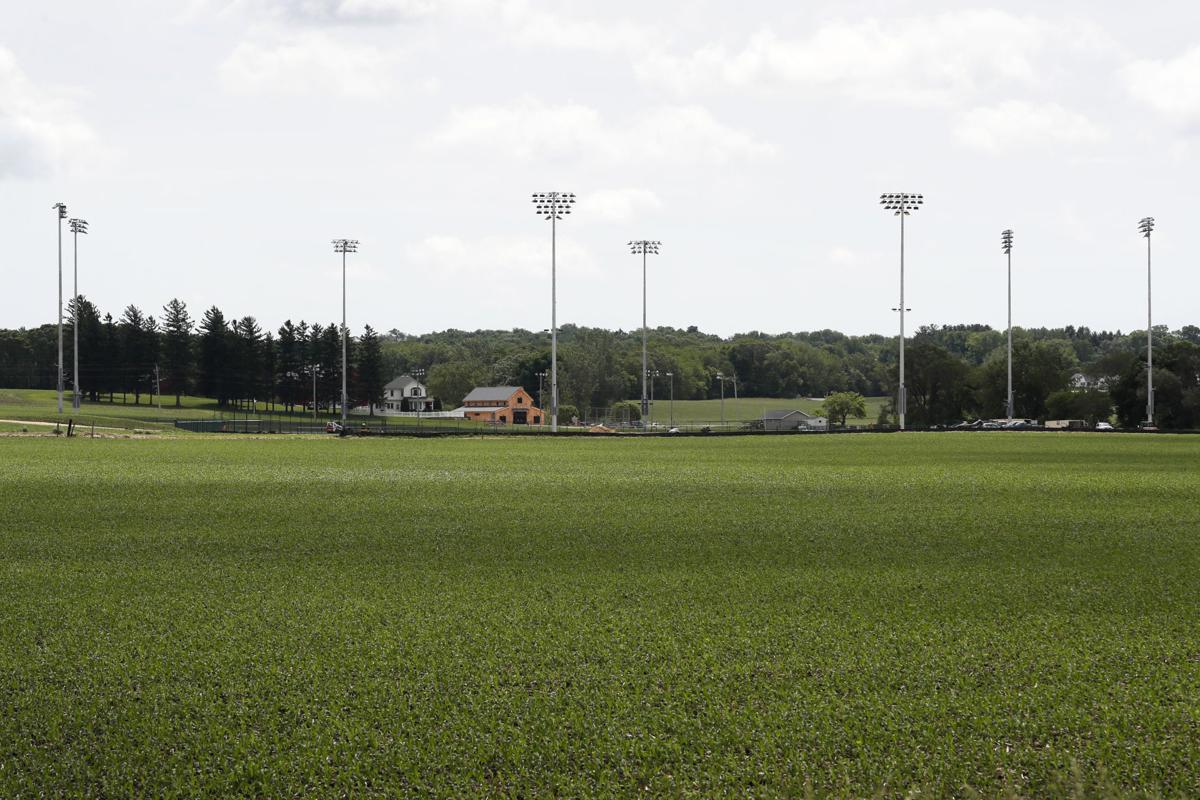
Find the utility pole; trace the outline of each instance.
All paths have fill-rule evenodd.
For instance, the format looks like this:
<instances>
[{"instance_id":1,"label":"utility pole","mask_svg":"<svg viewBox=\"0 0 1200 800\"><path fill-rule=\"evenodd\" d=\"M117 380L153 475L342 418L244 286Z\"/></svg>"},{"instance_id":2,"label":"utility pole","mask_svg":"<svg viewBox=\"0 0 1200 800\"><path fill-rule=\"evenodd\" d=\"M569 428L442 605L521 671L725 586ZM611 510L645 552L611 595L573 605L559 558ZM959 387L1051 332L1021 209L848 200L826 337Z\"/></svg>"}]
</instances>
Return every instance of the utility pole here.
<instances>
[{"instance_id":1,"label":"utility pole","mask_svg":"<svg viewBox=\"0 0 1200 800\"><path fill-rule=\"evenodd\" d=\"M346 317L346 254L357 252L358 241L347 239L333 239L335 253L342 254L342 327L341 333L342 355L341 422L344 433L347 423L347 410L348 394L347 387L348 365L348 346L347 339L348 333Z\"/></svg>"},{"instance_id":2,"label":"utility pole","mask_svg":"<svg viewBox=\"0 0 1200 800\"><path fill-rule=\"evenodd\" d=\"M73 393L72 406L74 410L78 411L81 404L79 370L79 330L80 298L78 290L78 234L88 234L88 223L81 219L71 219L68 224L73 236L74 283L73 342Z\"/></svg>"},{"instance_id":3,"label":"utility pole","mask_svg":"<svg viewBox=\"0 0 1200 800\"><path fill-rule=\"evenodd\" d=\"M556 316L556 223L571 213L571 206L575 204L575 197L573 193L550 192L532 194L532 200L537 214L552 223L552 266L551 295L552 317L551 334L552 338L551 391L551 432L557 432L558 426L557 338L558 331Z\"/></svg>"},{"instance_id":4,"label":"utility pole","mask_svg":"<svg viewBox=\"0 0 1200 800\"><path fill-rule=\"evenodd\" d=\"M904 287L904 272L905 268L904 251L904 218L919 209L923 204L923 194L893 193L880 195L880 203L884 208L900 218L900 305L892 310L900 313L899 363L899 383L897 401L899 429L904 431L907 403L907 397L905 379L905 328L904 313L912 309L905 308Z\"/></svg>"},{"instance_id":5,"label":"utility pole","mask_svg":"<svg viewBox=\"0 0 1200 800\"><path fill-rule=\"evenodd\" d=\"M544 371L540 371L536 373L539 381L538 394L538 406L542 413L543 423L546 410L543 399L544 379L548 374Z\"/></svg>"},{"instance_id":6,"label":"utility pole","mask_svg":"<svg viewBox=\"0 0 1200 800\"><path fill-rule=\"evenodd\" d=\"M1147 276L1147 386L1146 427L1153 427L1154 422L1153 354L1152 349L1152 305L1151 262L1151 234L1155 226L1155 221L1153 217L1145 217L1139 223L1139 230L1146 240Z\"/></svg>"},{"instance_id":7,"label":"utility pole","mask_svg":"<svg viewBox=\"0 0 1200 800\"><path fill-rule=\"evenodd\" d=\"M309 365L312 377L312 416L315 423L317 416L317 369L318 365L314 363Z\"/></svg>"},{"instance_id":8,"label":"utility pole","mask_svg":"<svg viewBox=\"0 0 1200 800\"><path fill-rule=\"evenodd\" d=\"M57 361L57 412L60 416L63 411L64 376L63 351L62 267L62 226L61 221L67 217L67 210L66 205L60 202L51 207L57 211L56 222L58 237L58 290Z\"/></svg>"},{"instance_id":9,"label":"utility pole","mask_svg":"<svg viewBox=\"0 0 1200 800\"><path fill-rule=\"evenodd\" d=\"M1006 405L1008 422L1012 423L1014 416L1013 373L1012 297L1011 257L1013 242L1013 232L1010 228L1002 232L1002 248L1007 257L1008 287L1008 317L1007 340L1007 396Z\"/></svg>"},{"instance_id":10,"label":"utility pole","mask_svg":"<svg viewBox=\"0 0 1200 800\"><path fill-rule=\"evenodd\" d=\"M157 408L161 415L162 410L161 403L160 378L159 366L156 362L154 367L155 383L155 392Z\"/></svg>"}]
</instances>

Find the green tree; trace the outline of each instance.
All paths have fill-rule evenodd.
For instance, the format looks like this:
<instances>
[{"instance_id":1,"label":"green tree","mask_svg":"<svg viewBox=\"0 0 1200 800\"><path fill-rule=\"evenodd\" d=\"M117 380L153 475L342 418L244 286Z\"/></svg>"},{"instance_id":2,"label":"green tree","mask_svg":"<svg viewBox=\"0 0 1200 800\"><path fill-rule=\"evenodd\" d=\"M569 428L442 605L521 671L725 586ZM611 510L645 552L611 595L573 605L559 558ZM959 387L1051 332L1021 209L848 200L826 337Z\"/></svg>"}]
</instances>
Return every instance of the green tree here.
<instances>
[{"instance_id":1,"label":"green tree","mask_svg":"<svg viewBox=\"0 0 1200 800\"><path fill-rule=\"evenodd\" d=\"M821 406L823 413L831 420L837 420L839 425L844 427L848 417L852 416L857 419L865 418L867 413L865 397L856 392L837 392L826 397Z\"/></svg>"},{"instance_id":2,"label":"green tree","mask_svg":"<svg viewBox=\"0 0 1200 800\"><path fill-rule=\"evenodd\" d=\"M1083 390L1061 390L1050 394L1046 401L1048 418L1058 419L1083 419L1093 426L1100 421L1107 421L1113 413L1113 401L1107 391L1096 389L1087 389Z\"/></svg>"},{"instance_id":3,"label":"green tree","mask_svg":"<svg viewBox=\"0 0 1200 800\"><path fill-rule=\"evenodd\" d=\"M165 377L174 396L176 409L181 406L181 396L187 393L190 383L194 357L192 342L193 322L187 310L186 304L177 299L173 299L164 307L163 326L163 353L165 364Z\"/></svg>"},{"instance_id":4,"label":"green tree","mask_svg":"<svg viewBox=\"0 0 1200 800\"><path fill-rule=\"evenodd\" d=\"M224 315L217 306L212 306L205 313L199 327L199 390L202 395L215 399L221 408L227 404L230 396L226 371L229 367L227 360L230 348L229 331Z\"/></svg>"},{"instance_id":5,"label":"green tree","mask_svg":"<svg viewBox=\"0 0 1200 800\"><path fill-rule=\"evenodd\" d=\"M374 408L384 402L384 387L388 380L384 371L381 343L378 333L369 325L365 325L363 334L358 343L355 380L357 401L368 404L370 416L374 416Z\"/></svg>"}]
</instances>

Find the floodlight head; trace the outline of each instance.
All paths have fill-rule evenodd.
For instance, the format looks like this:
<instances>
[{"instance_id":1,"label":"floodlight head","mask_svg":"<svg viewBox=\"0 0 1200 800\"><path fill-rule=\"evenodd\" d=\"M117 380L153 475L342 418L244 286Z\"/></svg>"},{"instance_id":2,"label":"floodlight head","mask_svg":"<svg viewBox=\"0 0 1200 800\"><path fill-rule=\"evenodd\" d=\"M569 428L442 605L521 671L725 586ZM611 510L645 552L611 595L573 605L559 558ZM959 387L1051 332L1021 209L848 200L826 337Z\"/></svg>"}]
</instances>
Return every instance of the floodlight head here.
<instances>
[{"instance_id":1,"label":"floodlight head","mask_svg":"<svg viewBox=\"0 0 1200 800\"><path fill-rule=\"evenodd\" d=\"M537 214L547 220L561 220L563 216L571 213L571 206L576 202L574 193L552 192L544 193L533 193L532 200Z\"/></svg>"},{"instance_id":2,"label":"floodlight head","mask_svg":"<svg viewBox=\"0 0 1200 800\"><path fill-rule=\"evenodd\" d=\"M905 215L906 216L919 209L923 202L923 195L910 193L888 193L880 196L880 203L886 211L892 211L895 216Z\"/></svg>"},{"instance_id":3,"label":"floodlight head","mask_svg":"<svg viewBox=\"0 0 1200 800\"><path fill-rule=\"evenodd\" d=\"M67 218L67 206L63 203L60 202L51 207L58 210L58 218L63 219Z\"/></svg>"},{"instance_id":4,"label":"floodlight head","mask_svg":"<svg viewBox=\"0 0 1200 800\"><path fill-rule=\"evenodd\" d=\"M342 239L336 239L332 241L335 253L357 253L358 240Z\"/></svg>"},{"instance_id":5,"label":"floodlight head","mask_svg":"<svg viewBox=\"0 0 1200 800\"><path fill-rule=\"evenodd\" d=\"M1007 229L1002 232L1002 251L1006 254L1011 253L1013 242L1013 232L1011 229Z\"/></svg>"},{"instance_id":6,"label":"floodlight head","mask_svg":"<svg viewBox=\"0 0 1200 800\"><path fill-rule=\"evenodd\" d=\"M1153 217L1146 217L1139 221L1138 228L1145 238L1150 238L1152 232L1155 226L1155 221Z\"/></svg>"},{"instance_id":7,"label":"floodlight head","mask_svg":"<svg viewBox=\"0 0 1200 800\"><path fill-rule=\"evenodd\" d=\"M88 234L88 224L86 220L78 219L73 218L69 220L69 228L73 234Z\"/></svg>"},{"instance_id":8,"label":"floodlight head","mask_svg":"<svg viewBox=\"0 0 1200 800\"><path fill-rule=\"evenodd\" d=\"M636 254L659 254L659 249L662 242L649 240L635 240L628 243L631 249L631 253Z\"/></svg>"}]
</instances>

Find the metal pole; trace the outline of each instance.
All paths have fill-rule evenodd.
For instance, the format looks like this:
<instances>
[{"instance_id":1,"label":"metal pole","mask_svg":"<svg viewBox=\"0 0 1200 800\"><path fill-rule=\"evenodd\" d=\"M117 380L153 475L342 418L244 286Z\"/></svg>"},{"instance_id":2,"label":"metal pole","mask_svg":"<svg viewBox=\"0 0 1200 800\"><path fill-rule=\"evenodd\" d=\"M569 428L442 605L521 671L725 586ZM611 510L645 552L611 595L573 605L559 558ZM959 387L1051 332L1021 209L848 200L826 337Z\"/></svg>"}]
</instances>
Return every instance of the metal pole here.
<instances>
[{"instance_id":1,"label":"metal pole","mask_svg":"<svg viewBox=\"0 0 1200 800\"><path fill-rule=\"evenodd\" d=\"M63 411L63 398L64 386L63 363L62 280L62 233L61 222L63 215L64 207L60 204L56 207L58 218L56 224L58 228L58 312L57 343L58 351L56 388L57 392L57 413L61 415Z\"/></svg>"},{"instance_id":2,"label":"metal pole","mask_svg":"<svg viewBox=\"0 0 1200 800\"><path fill-rule=\"evenodd\" d=\"M1146 237L1147 245L1147 371L1147 424L1153 427L1154 411L1153 366L1152 343L1152 309L1151 302L1152 298L1151 289L1151 238L1148 232Z\"/></svg>"},{"instance_id":3,"label":"metal pole","mask_svg":"<svg viewBox=\"0 0 1200 800\"><path fill-rule=\"evenodd\" d=\"M158 412L161 414L161 398L160 375L158 363L156 363L154 368L155 372L155 392Z\"/></svg>"},{"instance_id":4,"label":"metal pole","mask_svg":"<svg viewBox=\"0 0 1200 800\"><path fill-rule=\"evenodd\" d=\"M557 210L552 206L551 221L552 225L552 348L551 389L551 432L558 432L558 393L557 370L557 333L556 310L556 224Z\"/></svg>"},{"instance_id":5,"label":"metal pole","mask_svg":"<svg viewBox=\"0 0 1200 800\"><path fill-rule=\"evenodd\" d=\"M1011 313L1012 299L1011 258L1011 248L1007 254L1008 274L1008 320L1007 343L1007 413L1008 421L1012 422L1014 415L1013 380L1013 354L1012 317Z\"/></svg>"},{"instance_id":6,"label":"metal pole","mask_svg":"<svg viewBox=\"0 0 1200 800\"><path fill-rule=\"evenodd\" d=\"M73 229L74 293L73 336L73 398L72 406L77 412L80 408L79 383L79 344L78 331L80 308L78 288L78 229Z\"/></svg>"},{"instance_id":7,"label":"metal pole","mask_svg":"<svg viewBox=\"0 0 1200 800\"><path fill-rule=\"evenodd\" d=\"M905 428L906 407L907 403L905 380L905 330L904 265L904 224L905 210L902 206L899 214L900 222L900 304L899 308L900 320L898 416L899 428L902 432Z\"/></svg>"},{"instance_id":8,"label":"metal pole","mask_svg":"<svg viewBox=\"0 0 1200 800\"><path fill-rule=\"evenodd\" d=\"M649 417L644 417L644 419L648 419L648 421L652 421L652 412L654 401L654 378L657 377L657 373L648 375L650 396L650 403L648 407Z\"/></svg>"},{"instance_id":9,"label":"metal pole","mask_svg":"<svg viewBox=\"0 0 1200 800\"><path fill-rule=\"evenodd\" d=\"M347 340L346 313L346 248L343 248L343 299L342 338L342 383L341 416L342 426L344 430L347 423Z\"/></svg>"},{"instance_id":10,"label":"metal pole","mask_svg":"<svg viewBox=\"0 0 1200 800\"><path fill-rule=\"evenodd\" d=\"M312 376L312 415L314 422L317 420L317 379L316 364L311 364L310 368Z\"/></svg>"},{"instance_id":11,"label":"metal pole","mask_svg":"<svg viewBox=\"0 0 1200 800\"><path fill-rule=\"evenodd\" d=\"M740 403L738 399L738 389L736 375L732 377L733 388L734 386L735 402L735 415L740 421Z\"/></svg>"},{"instance_id":12,"label":"metal pole","mask_svg":"<svg viewBox=\"0 0 1200 800\"><path fill-rule=\"evenodd\" d=\"M641 413L642 419L646 419L649 411L647 395L647 374L648 368L647 347L647 249L644 242L642 248L643 262L643 314L642 337L642 376Z\"/></svg>"},{"instance_id":13,"label":"metal pole","mask_svg":"<svg viewBox=\"0 0 1200 800\"><path fill-rule=\"evenodd\" d=\"M720 403L720 407L721 423L723 427L725 424L724 397L724 380L723 376L719 376L721 402Z\"/></svg>"},{"instance_id":14,"label":"metal pole","mask_svg":"<svg viewBox=\"0 0 1200 800\"><path fill-rule=\"evenodd\" d=\"M673 405L673 396L674 376L673 372L669 373L670 379L670 389L669 412L669 427L674 428Z\"/></svg>"}]
</instances>

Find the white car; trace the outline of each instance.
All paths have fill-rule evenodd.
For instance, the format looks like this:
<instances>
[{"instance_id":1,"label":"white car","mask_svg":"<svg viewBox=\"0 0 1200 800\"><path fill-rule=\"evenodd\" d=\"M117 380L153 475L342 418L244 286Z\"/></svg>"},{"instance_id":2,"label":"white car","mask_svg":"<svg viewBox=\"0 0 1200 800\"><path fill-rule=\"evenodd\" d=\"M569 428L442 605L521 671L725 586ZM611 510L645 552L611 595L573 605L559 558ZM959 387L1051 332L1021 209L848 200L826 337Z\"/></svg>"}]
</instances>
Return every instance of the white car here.
<instances>
[{"instance_id":1,"label":"white car","mask_svg":"<svg viewBox=\"0 0 1200 800\"><path fill-rule=\"evenodd\" d=\"M1116 429L1112 426L1109 422L1101 421L1096 424L1095 430L1099 432L1100 431L1112 431Z\"/></svg>"}]
</instances>

